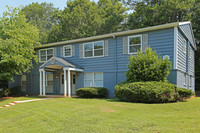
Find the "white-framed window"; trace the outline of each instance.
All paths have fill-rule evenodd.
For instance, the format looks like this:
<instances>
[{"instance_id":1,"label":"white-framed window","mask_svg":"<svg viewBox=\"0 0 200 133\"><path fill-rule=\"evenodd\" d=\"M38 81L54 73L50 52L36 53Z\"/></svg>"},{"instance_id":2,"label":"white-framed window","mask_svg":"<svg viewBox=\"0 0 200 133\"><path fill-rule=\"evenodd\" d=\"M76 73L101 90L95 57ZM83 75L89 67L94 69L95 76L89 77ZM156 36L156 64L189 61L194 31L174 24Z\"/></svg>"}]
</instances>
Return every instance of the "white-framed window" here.
<instances>
[{"instance_id":1,"label":"white-framed window","mask_svg":"<svg viewBox=\"0 0 200 133\"><path fill-rule=\"evenodd\" d=\"M184 73L184 81L183 85L186 85L186 73Z\"/></svg>"},{"instance_id":2,"label":"white-framed window","mask_svg":"<svg viewBox=\"0 0 200 133\"><path fill-rule=\"evenodd\" d=\"M142 35L137 35L133 36L129 36L128 39L128 52L129 54L133 54L137 53L138 50L142 49Z\"/></svg>"},{"instance_id":3,"label":"white-framed window","mask_svg":"<svg viewBox=\"0 0 200 133\"><path fill-rule=\"evenodd\" d=\"M84 58L99 57L105 56L104 55L104 42L102 41L99 41L95 42L87 43L83 44L83 52Z\"/></svg>"},{"instance_id":4,"label":"white-framed window","mask_svg":"<svg viewBox=\"0 0 200 133\"><path fill-rule=\"evenodd\" d=\"M189 85L191 88L192 84L192 76L190 74L189 79Z\"/></svg>"},{"instance_id":5,"label":"white-framed window","mask_svg":"<svg viewBox=\"0 0 200 133\"><path fill-rule=\"evenodd\" d=\"M26 90L26 75L22 75L21 78L21 91L25 92Z\"/></svg>"},{"instance_id":6,"label":"white-framed window","mask_svg":"<svg viewBox=\"0 0 200 133\"><path fill-rule=\"evenodd\" d=\"M71 57L72 55L72 45L67 45L63 47L63 57Z\"/></svg>"},{"instance_id":7,"label":"white-framed window","mask_svg":"<svg viewBox=\"0 0 200 133\"><path fill-rule=\"evenodd\" d=\"M187 40L183 39L183 43L182 48L184 53L186 53L186 41Z\"/></svg>"},{"instance_id":8,"label":"white-framed window","mask_svg":"<svg viewBox=\"0 0 200 133\"><path fill-rule=\"evenodd\" d=\"M101 72L96 72L94 73L90 72L88 73L84 73L84 86L87 87L103 87L103 73Z\"/></svg>"},{"instance_id":9,"label":"white-framed window","mask_svg":"<svg viewBox=\"0 0 200 133\"><path fill-rule=\"evenodd\" d=\"M189 49L189 59L191 59L192 53L192 51L190 47Z\"/></svg>"},{"instance_id":10,"label":"white-framed window","mask_svg":"<svg viewBox=\"0 0 200 133\"><path fill-rule=\"evenodd\" d=\"M43 49L39 50L39 56L40 62L45 62L51 58L52 56L53 58L54 53L54 49L53 48L49 48L47 49Z\"/></svg>"}]
</instances>

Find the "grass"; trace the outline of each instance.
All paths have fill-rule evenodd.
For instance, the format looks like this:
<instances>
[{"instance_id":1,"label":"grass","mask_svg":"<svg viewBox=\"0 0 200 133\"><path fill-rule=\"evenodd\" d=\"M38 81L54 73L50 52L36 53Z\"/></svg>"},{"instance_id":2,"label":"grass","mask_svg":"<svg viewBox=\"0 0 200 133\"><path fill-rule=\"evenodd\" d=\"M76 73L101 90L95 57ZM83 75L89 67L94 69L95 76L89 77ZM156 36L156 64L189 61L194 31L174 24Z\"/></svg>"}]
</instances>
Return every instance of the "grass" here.
<instances>
[{"instance_id":1,"label":"grass","mask_svg":"<svg viewBox=\"0 0 200 133\"><path fill-rule=\"evenodd\" d=\"M39 133L52 132L50 133L63 132L63 133L70 132L79 132L83 133L96 132L108 133L112 132L115 133L140 132L155 133L159 132L164 133L181 133L186 132L190 133L195 132L200 132L200 98L189 99L188 102L184 102L165 104L145 104L131 103L119 102L115 100L109 99L91 99L69 98L56 98L26 103L22 103L17 105L0 109L0 133L20 133L24 132L35 133L35 132ZM4 103L9 102L5 100L0 102L1 106L3 101ZM18 98L17 100L23 100L23 98Z\"/></svg>"}]
</instances>

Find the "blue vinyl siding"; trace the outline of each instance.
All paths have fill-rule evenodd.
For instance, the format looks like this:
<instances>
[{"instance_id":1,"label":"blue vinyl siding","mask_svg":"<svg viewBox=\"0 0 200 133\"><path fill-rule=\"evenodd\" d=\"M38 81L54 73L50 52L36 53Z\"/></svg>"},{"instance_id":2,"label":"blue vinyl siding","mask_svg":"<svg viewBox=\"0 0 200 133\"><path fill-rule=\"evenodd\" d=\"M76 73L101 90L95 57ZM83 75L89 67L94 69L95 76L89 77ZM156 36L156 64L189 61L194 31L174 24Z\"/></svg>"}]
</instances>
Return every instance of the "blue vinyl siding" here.
<instances>
[{"instance_id":1,"label":"blue vinyl siding","mask_svg":"<svg viewBox=\"0 0 200 133\"><path fill-rule=\"evenodd\" d=\"M76 72L76 89L84 87L84 72L102 72L104 76L103 81L103 86L108 89L108 97L114 97L114 89L115 85L126 80L125 72L129 69L127 66L129 61L128 56L129 58L130 54L123 54L123 37L127 36L122 36L114 38L107 38L108 42L108 56L103 57L85 58L80 58L79 51L79 45L84 43L68 44L73 46L75 49L75 54L71 57L63 57L63 45L54 47L55 52L55 56L78 65L85 71L83 72ZM170 61L174 64L174 57L175 53L174 52L174 28L169 28L167 29L157 30L149 32L134 34L128 36L137 35L148 34L148 45L154 50L162 57L166 55L170 56ZM186 70L187 63L186 55L182 52L181 38L184 38L183 34L179 30L177 38L177 66L178 70L174 69L171 72L168 78L169 82L178 85L178 86L187 88L194 89L194 85L189 88L189 85L183 86L183 75ZM40 78L39 71L39 66L44 63L34 64L34 69L31 70L31 73L27 74L27 84L28 84L27 88L28 94L37 95L39 94L39 82ZM53 73L53 80L54 94L60 94L60 73L62 70ZM194 49L188 44L188 48L192 49L192 60L188 60L188 71L187 78L191 74L194 80ZM16 84L21 84L21 78L19 82L17 77ZM57 62L54 64L62 65ZM51 63L47 63L47 65L51 65ZM103 40L96 40L101 42ZM58 76L58 78L55 77ZM12 85L15 83L11 84Z\"/></svg>"},{"instance_id":2,"label":"blue vinyl siding","mask_svg":"<svg viewBox=\"0 0 200 133\"><path fill-rule=\"evenodd\" d=\"M180 32L179 30L178 34L177 49L177 66L178 70L181 70L182 72L186 72L186 53L183 52L183 39L185 39L187 41Z\"/></svg>"},{"instance_id":3,"label":"blue vinyl siding","mask_svg":"<svg viewBox=\"0 0 200 133\"><path fill-rule=\"evenodd\" d=\"M189 63L188 66L188 71L189 75L195 76L194 70L195 68L195 59L194 61L195 57L195 52L193 48L192 49L191 45L189 45L189 49L191 50L191 58L187 57L189 58L188 63Z\"/></svg>"},{"instance_id":4,"label":"blue vinyl siding","mask_svg":"<svg viewBox=\"0 0 200 133\"><path fill-rule=\"evenodd\" d=\"M157 31L153 31L149 33L149 38L148 43L149 41L149 45L153 50L157 50L156 51L162 58L165 54L166 55L170 56L170 60L173 64L174 60L174 28L169 28L171 29L166 29Z\"/></svg>"},{"instance_id":5,"label":"blue vinyl siding","mask_svg":"<svg viewBox=\"0 0 200 133\"><path fill-rule=\"evenodd\" d=\"M191 43L194 48L195 48L195 44L192 33L192 28L191 30L190 24L186 24L184 25L180 25L179 27L181 31L185 34L185 37L186 35L188 39Z\"/></svg>"}]
</instances>

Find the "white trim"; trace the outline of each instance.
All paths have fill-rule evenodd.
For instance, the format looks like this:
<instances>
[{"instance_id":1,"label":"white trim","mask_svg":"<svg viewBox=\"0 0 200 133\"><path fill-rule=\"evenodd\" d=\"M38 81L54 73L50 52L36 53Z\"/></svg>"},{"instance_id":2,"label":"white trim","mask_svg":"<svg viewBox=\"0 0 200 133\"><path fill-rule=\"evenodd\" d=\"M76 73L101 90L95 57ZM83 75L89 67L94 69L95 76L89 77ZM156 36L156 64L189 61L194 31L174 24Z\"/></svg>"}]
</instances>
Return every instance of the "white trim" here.
<instances>
[{"instance_id":1,"label":"white trim","mask_svg":"<svg viewBox=\"0 0 200 133\"><path fill-rule=\"evenodd\" d=\"M174 67L173 65L174 69L175 69L179 68L177 66L178 62L177 64L178 61L177 59L178 57L178 50L177 52L178 44L178 28L176 27L174 27Z\"/></svg>"},{"instance_id":2,"label":"white trim","mask_svg":"<svg viewBox=\"0 0 200 133\"><path fill-rule=\"evenodd\" d=\"M128 42L127 40L128 46L127 44L128 48L128 54L136 54L137 52L130 53L130 48L129 39L132 38L140 37L141 41L141 44L140 43L141 47L141 51L143 46L142 45L143 44L142 39L142 35L140 34L141 35L128 36ZM140 44L135 44L138 45Z\"/></svg>"},{"instance_id":3,"label":"white trim","mask_svg":"<svg viewBox=\"0 0 200 133\"><path fill-rule=\"evenodd\" d=\"M69 70L76 71L83 72L83 69L76 68L64 67L63 70Z\"/></svg>"},{"instance_id":4,"label":"white trim","mask_svg":"<svg viewBox=\"0 0 200 133\"><path fill-rule=\"evenodd\" d=\"M39 61L40 63L48 61L47 60L47 50L52 49L53 51L53 58L54 56L54 48L46 48L46 49L40 49L39 52ZM41 61L41 58L40 51L44 51L45 50L46 52L46 61ZM51 59L51 58L50 57L50 59Z\"/></svg>"},{"instance_id":5,"label":"white trim","mask_svg":"<svg viewBox=\"0 0 200 133\"><path fill-rule=\"evenodd\" d=\"M45 90L45 71L43 71L43 95L45 96L46 95Z\"/></svg>"},{"instance_id":6,"label":"white trim","mask_svg":"<svg viewBox=\"0 0 200 133\"><path fill-rule=\"evenodd\" d=\"M102 72L85 72L84 75L84 87L103 87L104 85L104 73ZM94 74L97 73L102 73L103 79L102 78L103 85L101 86L95 86L94 83L95 79L94 78ZM85 79L86 81L85 76L86 73L91 73L92 75L92 80L91 78L92 82L92 86L86 86L85 83Z\"/></svg>"},{"instance_id":7,"label":"white trim","mask_svg":"<svg viewBox=\"0 0 200 133\"><path fill-rule=\"evenodd\" d=\"M190 21L187 21L183 22L179 22L179 26L180 25L190 24Z\"/></svg>"},{"instance_id":8,"label":"white trim","mask_svg":"<svg viewBox=\"0 0 200 133\"><path fill-rule=\"evenodd\" d=\"M68 70L68 97L71 97L71 80L70 82L71 78L70 76L71 76L70 70Z\"/></svg>"},{"instance_id":9,"label":"white trim","mask_svg":"<svg viewBox=\"0 0 200 133\"><path fill-rule=\"evenodd\" d=\"M89 58L103 57L104 57L104 41L97 41L93 42L83 43L83 57L84 59ZM94 43L99 43L97 42L102 42L103 44L103 49L102 47L103 53L103 55L101 56L94 56ZM90 57L85 57L85 45L87 45L88 44L92 44L92 56Z\"/></svg>"},{"instance_id":10,"label":"white trim","mask_svg":"<svg viewBox=\"0 0 200 133\"><path fill-rule=\"evenodd\" d=\"M107 34L96 36L89 37L85 38L77 39L65 41L53 43L45 44L41 46L36 47L36 49L55 46L61 45L64 45L74 43L83 42L95 40L99 39L112 38L113 38L113 34L116 37L126 35L135 34L143 32L156 30L169 28L173 27L177 27L179 24L179 22L175 22L173 23L169 23L161 25L154 26L143 28L132 30L131 30L120 32L113 33Z\"/></svg>"},{"instance_id":11,"label":"white trim","mask_svg":"<svg viewBox=\"0 0 200 133\"><path fill-rule=\"evenodd\" d=\"M72 45L66 45L64 46L63 47L63 57L72 57ZM70 55L71 56L65 56L65 49L66 47L70 47L71 50Z\"/></svg>"},{"instance_id":12,"label":"white trim","mask_svg":"<svg viewBox=\"0 0 200 133\"><path fill-rule=\"evenodd\" d=\"M67 90L66 75L66 70L64 70L64 96L66 96ZM61 77L62 77L62 76L61 75ZM62 79L61 78L61 80L62 80ZM61 82L62 84L62 81Z\"/></svg>"}]
</instances>

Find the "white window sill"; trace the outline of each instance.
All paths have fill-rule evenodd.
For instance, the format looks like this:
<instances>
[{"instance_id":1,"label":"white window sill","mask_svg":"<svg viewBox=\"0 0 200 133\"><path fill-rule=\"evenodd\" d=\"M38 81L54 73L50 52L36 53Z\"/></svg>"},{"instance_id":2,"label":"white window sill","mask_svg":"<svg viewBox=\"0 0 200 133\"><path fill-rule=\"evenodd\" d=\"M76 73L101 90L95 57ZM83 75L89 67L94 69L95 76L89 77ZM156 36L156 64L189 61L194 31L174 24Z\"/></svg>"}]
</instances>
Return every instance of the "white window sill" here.
<instances>
[{"instance_id":1,"label":"white window sill","mask_svg":"<svg viewBox=\"0 0 200 133\"><path fill-rule=\"evenodd\" d=\"M94 58L105 57L104 55L102 56L97 56L87 57L83 57L83 59L87 59Z\"/></svg>"}]
</instances>

